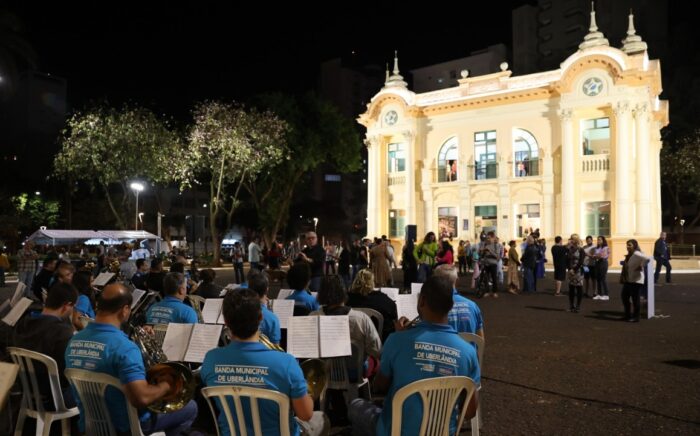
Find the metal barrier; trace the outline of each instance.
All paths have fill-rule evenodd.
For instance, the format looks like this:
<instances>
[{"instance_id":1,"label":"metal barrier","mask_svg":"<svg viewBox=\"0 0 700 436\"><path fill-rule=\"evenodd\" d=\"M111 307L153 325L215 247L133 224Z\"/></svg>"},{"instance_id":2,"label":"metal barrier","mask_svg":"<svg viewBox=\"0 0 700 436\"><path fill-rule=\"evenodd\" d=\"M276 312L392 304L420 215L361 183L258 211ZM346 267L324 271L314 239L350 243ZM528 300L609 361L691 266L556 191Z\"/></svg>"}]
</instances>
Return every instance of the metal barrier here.
<instances>
[{"instance_id":1,"label":"metal barrier","mask_svg":"<svg viewBox=\"0 0 700 436\"><path fill-rule=\"evenodd\" d=\"M690 256L695 257L696 253L695 249L696 245L694 244L669 244L669 249L671 258L682 256Z\"/></svg>"}]
</instances>

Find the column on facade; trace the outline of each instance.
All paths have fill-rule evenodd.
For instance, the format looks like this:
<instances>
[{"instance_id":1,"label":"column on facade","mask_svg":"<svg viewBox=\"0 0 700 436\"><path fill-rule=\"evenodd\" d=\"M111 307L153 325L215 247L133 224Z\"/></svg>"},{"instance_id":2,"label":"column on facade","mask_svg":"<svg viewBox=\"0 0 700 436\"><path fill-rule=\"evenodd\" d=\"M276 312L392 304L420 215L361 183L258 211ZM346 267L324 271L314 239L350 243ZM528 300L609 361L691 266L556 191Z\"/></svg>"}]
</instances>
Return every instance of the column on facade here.
<instances>
[{"instance_id":1,"label":"column on facade","mask_svg":"<svg viewBox=\"0 0 700 436\"><path fill-rule=\"evenodd\" d=\"M614 201L615 219L615 235L631 235L633 229L632 198L630 192L630 167L629 162L632 156L630 144L630 123L631 113L628 101L617 102L613 109L616 119L615 170L615 197Z\"/></svg>"},{"instance_id":2,"label":"column on facade","mask_svg":"<svg viewBox=\"0 0 700 436\"><path fill-rule=\"evenodd\" d=\"M575 172L574 162L575 158L575 144L572 117L573 113L572 109L566 108L560 110L559 115L561 121L562 143L562 151L561 155L562 163L562 190L561 194L562 202L562 215L561 230L563 235L567 236L575 232L576 218L574 213L575 207L575 192L574 188Z\"/></svg>"},{"instance_id":3,"label":"column on facade","mask_svg":"<svg viewBox=\"0 0 700 436\"><path fill-rule=\"evenodd\" d=\"M371 237L378 234L379 218L379 212L378 207L380 207L378 196L380 189L380 178L384 176L380 166L380 161L381 157L380 150L381 148L379 136L367 136L365 143L368 149L368 169L367 192L367 235Z\"/></svg>"},{"instance_id":4,"label":"column on facade","mask_svg":"<svg viewBox=\"0 0 700 436\"><path fill-rule=\"evenodd\" d=\"M416 187L415 178L417 166L416 163L416 155L414 138L416 138L415 132L409 130L403 132L403 136L406 147L406 178L405 182L406 196L405 200L406 218L406 224L416 224L416 215L415 207Z\"/></svg>"},{"instance_id":5,"label":"column on facade","mask_svg":"<svg viewBox=\"0 0 700 436\"><path fill-rule=\"evenodd\" d=\"M515 216L511 215L511 196L509 182L509 178L511 174L508 162L508 154L502 151L499 155L498 191L497 214L497 232L502 241L506 241L515 236L512 230L514 226ZM508 139L508 143L512 144L512 135L503 135Z\"/></svg>"},{"instance_id":6,"label":"column on facade","mask_svg":"<svg viewBox=\"0 0 700 436\"><path fill-rule=\"evenodd\" d=\"M421 174L421 187L423 199L424 212L423 215L423 227L418 227L418 239L422 240L423 235L428 232L437 230L433 226L433 193L431 184L432 180L432 163L430 158L426 158L422 160L423 164Z\"/></svg>"},{"instance_id":7,"label":"column on facade","mask_svg":"<svg viewBox=\"0 0 700 436\"><path fill-rule=\"evenodd\" d=\"M649 236L653 233L652 228L652 217L651 182L653 176L650 164L650 131L648 103L641 103L635 108L636 152L636 234L640 235Z\"/></svg>"},{"instance_id":8,"label":"column on facade","mask_svg":"<svg viewBox=\"0 0 700 436\"><path fill-rule=\"evenodd\" d=\"M554 200L553 167L553 161L551 151L549 150L540 149L539 154L542 160L542 194L543 210L541 216L543 218L541 224L541 235L548 238L553 238L556 232L554 222L555 207Z\"/></svg>"}]
</instances>

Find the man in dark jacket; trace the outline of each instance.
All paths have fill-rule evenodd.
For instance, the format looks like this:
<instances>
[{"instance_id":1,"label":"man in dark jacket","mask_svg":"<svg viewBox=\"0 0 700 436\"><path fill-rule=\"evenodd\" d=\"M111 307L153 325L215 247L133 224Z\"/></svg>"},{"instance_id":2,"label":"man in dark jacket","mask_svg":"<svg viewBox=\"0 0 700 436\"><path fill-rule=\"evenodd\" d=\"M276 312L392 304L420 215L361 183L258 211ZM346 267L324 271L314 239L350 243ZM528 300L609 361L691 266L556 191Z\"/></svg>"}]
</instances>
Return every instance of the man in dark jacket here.
<instances>
[{"instance_id":1,"label":"man in dark jacket","mask_svg":"<svg viewBox=\"0 0 700 436\"><path fill-rule=\"evenodd\" d=\"M661 269L662 265L666 267L666 283L671 283L671 272L672 268L670 262L670 253L666 241L666 233L661 231L659 239L656 240L654 247L654 255L656 266L654 277L654 283L657 284L659 279Z\"/></svg>"},{"instance_id":2,"label":"man in dark jacket","mask_svg":"<svg viewBox=\"0 0 700 436\"><path fill-rule=\"evenodd\" d=\"M64 283L56 283L48 292L44 309L40 312L31 313L23 318L16 324L13 334L12 345L44 354L56 360L65 405L70 408L75 406L70 387L64 375L65 364L64 355L68 341L72 338L74 331L70 321L75 303L78 297L78 292L73 285ZM41 393L44 397L45 407L53 408L53 403L46 368L42 365L35 365Z\"/></svg>"},{"instance_id":3,"label":"man in dark jacket","mask_svg":"<svg viewBox=\"0 0 700 436\"><path fill-rule=\"evenodd\" d=\"M320 288L321 278L323 275L323 268L325 261L325 250L318 242L318 238L316 232L307 232L306 237L307 247L303 249L298 258L302 260L308 264L311 271L311 282L308 289L313 292L318 292Z\"/></svg>"},{"instance_id":4,"label":"man in dark jacket","mask_svg":"<svg viewBox=\"0 0 700 436\"><path fill-rule=\"evenodd\" d=\"M555 245L552 246L551 251L553 259L554 267L555 291L555 296L561 296L561 287L562 283L566 278L567 257L568 249L562 244L562 240L561 236L555 236Z\"/></svg>"}]
</instances>

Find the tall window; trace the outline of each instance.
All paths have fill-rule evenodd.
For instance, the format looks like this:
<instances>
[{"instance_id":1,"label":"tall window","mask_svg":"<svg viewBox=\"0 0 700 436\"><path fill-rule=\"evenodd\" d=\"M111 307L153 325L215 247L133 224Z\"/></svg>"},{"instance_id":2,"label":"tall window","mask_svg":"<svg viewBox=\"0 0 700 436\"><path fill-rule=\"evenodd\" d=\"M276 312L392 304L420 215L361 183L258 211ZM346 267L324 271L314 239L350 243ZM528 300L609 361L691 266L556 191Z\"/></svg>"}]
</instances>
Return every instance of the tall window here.
<instances>
[{"instance_id":1,"label":"tall window","mask_svg":"<svg viewBox=\"0 0 700 436\"><path fill-rule=\"evenodd\" d=\"M389 210L389 237L404 237L405 231L405 210Z\"/></svg>"},{"instance_id":2,"label":"tall window","mask_svg":"<svg viewBox=\"0 0 700 436\"><path fill-rule=\"evenodd\" d=\"M539 175L538 145L536 140L530 132L520 129L514 129L513 134L514 142L513 147L514 177L522 177Z\"/></svg>"},{"instance_id":3,"label":"tall window","mask_svg":"<svg viewBox=\"0 0 700 436\"><path fill-rule=\"evenodd\" d=\"M405 143L389 143L388 146L388 173L400 172L405 171L406 162L405 161Z\"/></svg>"},{"instance_id":4,"label":"tall window","mask_svg":"<svg viewBox=\"0 0 700 436\"><path fill-rule=\"evenodd\" d=\"M475 232L474 236L477 240L481 238L482 232L485 234L492 230L497 234L497 205L488 205L486 206L475 206L475 215L474 228Z\"/></svg>"},{"instance_id":5,"label":"tall window","mask_svg":"<svg viewBox=\"0 0 700 436\"><path fill-rule=\"evenodd\" d=\"M457 209L453 207L442 207L438 209L439 238L444 238L457 237L458 227L458 222Z\"/></svg>"},{"instance_id":6,"label":"tall window","mask_svg":"<svg viewBox=\"0 0 700 436\"><path fill-rule=\"evenodd\" d=\"M531 233L540 228L540 204L522 204L518 206L518 213L516 217L517 221L517 237L523 237Z\"/></svg>"},{"instance_id":7,"label":"tall window","mask_svg":"<svg viewBox=\"0 0 700 436\"><path fill-rule=\"evenodd\" d=\"M584 120L582 123L582 155L605 154L610 154L610 129L609 118L603 118Z\"/></svg>"},{"instance_id":8,"label":"tall window","mask_svg":"<svg viewBox=\"0 0 700 436\"><path fill-rule=\"evenodd\" d=\"M439 152L438 157L438 182L449 182L457 180L458 156L458 149L457 138L453 137L444 143Z\"/></svg>"},{"instance_id":9,"label":"tall window","mask_svg":"<svg viewBox=\"0 0 700 436\"><path fill-rule=\"evenodd\" d=\"M496 147L496 131L475 132L475 164L474 179L479 180L497 178Z\"/></svg>"},{"instance_id":10,"label":"tall window","mask_svg":"<svg viewBox=\"0 0 700 436\"><path fill-rule=\"evenodd\" d=\"M585 204L585 216L586 234L596 236L600 235L608 237L610 236L610 230L611 226L610 221L610 217L611 203L607 201L603 202L591 202Z\"/></svg>"}]
</instances>

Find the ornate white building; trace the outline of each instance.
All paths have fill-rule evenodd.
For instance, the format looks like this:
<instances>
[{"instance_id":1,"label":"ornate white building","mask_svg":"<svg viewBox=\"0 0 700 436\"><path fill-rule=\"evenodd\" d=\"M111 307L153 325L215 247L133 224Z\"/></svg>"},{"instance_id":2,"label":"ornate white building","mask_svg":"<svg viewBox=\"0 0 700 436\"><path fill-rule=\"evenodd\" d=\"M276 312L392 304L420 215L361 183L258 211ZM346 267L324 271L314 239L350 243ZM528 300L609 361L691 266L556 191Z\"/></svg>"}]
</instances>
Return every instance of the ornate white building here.
<instances>
[{"instance_id":1,"label":"ornate white building","mask_svg":"<svg viewBox=\"0 0 700 436\"><path fill-rule=\"evenodd\" d=\"M495 230L502 241L519 238L539 227L541 235L551 241L555 235L607 235L617 263L627 239L636 238L648 254L661 229L659 152L661 147L660 129L668 123L668 102L657 98L661 92L661 72L659 60L649 60L645 44L635 31L631 14L628 33L620 49L611 46L597 27L592 11L590 31L576 51L556 70L512 78L506 62L501 65L501 72L471 78L465 70L457 87L419 94L411 92L399 72L397 58L384 86L357 120L367 128L368 166L368 236L388 235L400 246L407 224L417 224L419 241L427 231L475 241L482 230Z\"/></svg>"}]
</instances>

